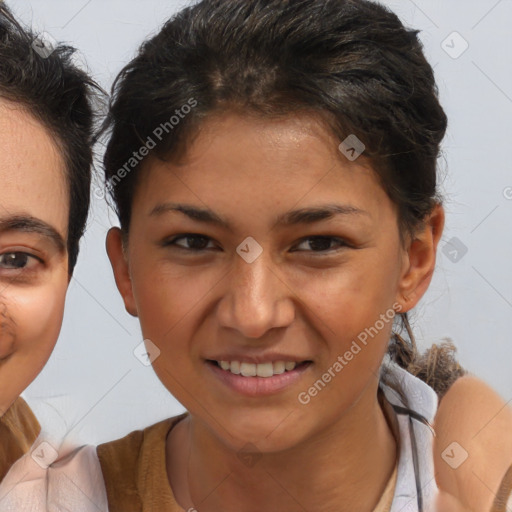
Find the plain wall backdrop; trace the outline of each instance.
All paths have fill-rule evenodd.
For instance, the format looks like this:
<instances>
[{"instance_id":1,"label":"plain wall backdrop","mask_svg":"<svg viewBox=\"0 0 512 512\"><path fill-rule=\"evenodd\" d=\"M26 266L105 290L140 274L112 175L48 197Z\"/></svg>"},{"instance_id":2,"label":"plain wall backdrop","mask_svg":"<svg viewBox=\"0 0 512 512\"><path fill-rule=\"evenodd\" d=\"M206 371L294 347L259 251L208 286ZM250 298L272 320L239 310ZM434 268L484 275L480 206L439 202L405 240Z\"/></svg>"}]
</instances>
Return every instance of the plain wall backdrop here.
<instances>
[{"instance_id":1,"label":"plain wall backdrop","mask_svg":"<svg viewBox=\"0 0 512 512\"><path fill-rule=\"evenodd\" d=\"M450 120L440 162L441 190L445 198L447 220L432 286L413 314L413 328L422 349L448 336L455 342L462 365L486 381L507 401L512 400L512 176L509 150L512 133L512 0L388 0L383 2L398 14L407 26L419 29L427 57L434 67L442 104ZM103 201L95 198L77 268L68 293L64 325L58 342L49 362L25 395L46 429L56 436L67 435L73 442L98 443L118 437L185 410L162 386L151 368L140 363L132 352L143 340L136 320L127 314L116 288L104 246L106 231L118 221ZM157 31L168 17L190 2L152 0L7 0L8 4L22 21L78 48L96 80L108 91L115 76L132 57L142 41Z\"/></svg>"}]
</instances>

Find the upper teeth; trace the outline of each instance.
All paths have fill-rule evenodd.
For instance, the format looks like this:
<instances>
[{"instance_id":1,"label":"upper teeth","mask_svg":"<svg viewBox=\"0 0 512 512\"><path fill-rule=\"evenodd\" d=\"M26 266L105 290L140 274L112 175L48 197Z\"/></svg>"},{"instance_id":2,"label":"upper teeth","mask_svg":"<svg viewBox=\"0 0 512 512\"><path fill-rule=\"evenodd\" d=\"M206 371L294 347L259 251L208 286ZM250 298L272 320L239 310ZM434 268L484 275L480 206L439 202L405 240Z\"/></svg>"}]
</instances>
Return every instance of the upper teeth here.
<instances>
[{"instance_id":1,"label":"upper teeth","mask_svg":"<svg viewBox=\"0 0 512 512\"><path fill-rule=\"evenodd\" d=\"M256 364L237 361L219 361L219 364L222 369L238 375L240 374L245 377L252 377L256 376L261 377L271 377L274 375L281 374L287 371L293 370L297 364L296 362L290 362L278 361L273 363L271 362Z\"/></svg>"}]
</instances>

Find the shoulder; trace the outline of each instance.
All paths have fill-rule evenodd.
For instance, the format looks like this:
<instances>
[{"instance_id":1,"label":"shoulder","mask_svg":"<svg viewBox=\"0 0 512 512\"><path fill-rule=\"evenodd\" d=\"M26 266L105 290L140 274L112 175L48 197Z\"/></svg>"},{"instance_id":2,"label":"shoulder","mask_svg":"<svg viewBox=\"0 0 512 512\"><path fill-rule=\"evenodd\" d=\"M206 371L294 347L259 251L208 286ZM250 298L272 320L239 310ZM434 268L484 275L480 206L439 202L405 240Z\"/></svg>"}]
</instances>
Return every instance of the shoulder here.
<instances>
[{"instance_id":1,"label":"shoulder","mask_svg":"<svg viewBox=\"0 0 512 512\"><path fill-rule=\"evenodd\" d=\"M122 438L102 444L97 447L97 453L102 467L115 468L123 469L128 467L132 468L136 467L143 448L149 445L154 446L165 440L168 432L179 420L186 415L186 413L178 416L166 419L141 430L134 431Z\"/></svg>"},{"instance_id":2,"label":"shoulder","mask_svg":"<svg viewBox=\"0 0 512 512\"><path fill-rule=\"evenodd\" d=\"M97 454L103 471L108 473L117 471L127 467L134 468L136 465L138 457L144 438L144 430L139 430L131 433L122 438L102 444L97 447Z\"/></svg>"},{"instance_id":3,"label":"shoulder","mask_svg":"<svg viewBox=\"0 0 512 512\"><path fill-rule=\"evenodd\" d=\"M32 443L36 439L40 432L40 426L38 421L29 406L22 397L18 397L17 399L10 407L0 418L0 428L14 432L28 439L32 439Z\"/></svg>"},{"instance_id":4,"label":"shoulder","mask_svg":"<svg viewBox=\"0 0 512 512\"><path fill-rule=\"evenodd\" d=\"M434 444L434 457L436 469L436 476L440 489L449 493L476 510L490 511L498 493L510 493L511 489L503 489L507 484L506 474L512 464L512 408L501 396L482 380L470 375L466 375L455 382L441 400L435 419L436 438Z\"/></svg>"},{"instance_id":5,"label":"shoulder","mask_svg":"<svg viewBox=\"0 0 512 512\"><path fill-rule=\"evenodd\" d=\"M158 459L165 460L165 446L167 434L178 421L185 417L188 413L183 414L161 421L142 430L135 431L120 439L99 445L97 449L97 453L106 488L109 504L113 509L130 511L140 509L141 503L141 497L145 491L145 482L150 477L147 472L159 466L153 463Z\"/></svg>"},{"instance_id":6,"label":"shoulder","mask_svg":"<svg viewBox=\"0 0 512 512\"><path fill-rule=\"evenodd\" d=\"M20 396L0 418L0 438L2 441L0 444L0 481L4 477L12 464L27 452L28 452L40 433L40 425L27 403Z\"/></svg>"}]
</instances>

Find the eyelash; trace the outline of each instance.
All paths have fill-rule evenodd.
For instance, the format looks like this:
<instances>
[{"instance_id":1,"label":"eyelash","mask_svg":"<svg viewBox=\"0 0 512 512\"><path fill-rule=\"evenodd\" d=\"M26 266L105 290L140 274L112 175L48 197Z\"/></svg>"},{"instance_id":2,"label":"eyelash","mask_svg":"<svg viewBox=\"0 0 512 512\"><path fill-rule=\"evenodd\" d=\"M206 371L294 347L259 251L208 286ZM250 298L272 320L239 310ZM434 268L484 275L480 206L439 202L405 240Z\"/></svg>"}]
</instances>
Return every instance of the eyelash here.
<instances>
[{"instance_id":1,"label":"eyelash","mask_svg":"<svg viewBox=\"0 0 512 512\"><path fill-rule=\"evenodd\" d=\"M205 235L189 233L185 234L179 235L161 244L165 247L173 246L184 251L199 253L204 251L207 249L192 249L180 246L176 244L177 241L183 239L205 239L211 241L212 239ZM353 247L340 237L315 235L317 236L312 236L301 239L298 245L311 240L334 240L339 244L339 248L334 250L310 251L299 251L299 252L326 253L336 252L343 248Z\"/></svg>"}]
</instances>

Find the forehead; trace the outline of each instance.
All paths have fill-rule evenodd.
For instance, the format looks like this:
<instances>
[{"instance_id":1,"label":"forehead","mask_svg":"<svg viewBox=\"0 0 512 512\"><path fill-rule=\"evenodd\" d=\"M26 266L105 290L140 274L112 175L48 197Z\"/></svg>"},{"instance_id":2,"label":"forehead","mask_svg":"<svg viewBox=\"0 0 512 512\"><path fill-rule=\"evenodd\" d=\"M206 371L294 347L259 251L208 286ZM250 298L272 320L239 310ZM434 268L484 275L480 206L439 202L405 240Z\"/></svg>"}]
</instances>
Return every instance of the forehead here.
<instances>
[{"instance_id":1,"label":"forehead","mask_svg":"<svg viewBox=\"0 0 512 512\"><path fill-rule=\"evenodd\" d=\"M226 113L205 120L181 160L173 162L151 159L145 164L142 178L135 196L134 207L142 206L146 214L157 203L163 203L176 199L197 203L202 202L230 212L235 208L239 214L265 216L268 211L274 216L276 210L319 203L343 202L370 212L377 218L386 211L393 210L393 206L379 182L367 159L362 156L351 162L338 148L340 142L318 117L306 114L277 119L265 119L231 113Z\"/></svg>"},{"instance_id":2,"label":"forehead","mask_svg":"<svg viewBox=\"0 0 512 512\"><path fill-rule=\"evenodd\" d=\"M0 180L0 216L24 214L39 219L53 226L65 238L69 210L67 185L64 161L48 129L45 127L20 105L0 98Z\"/></svg>"}]
</instances>

